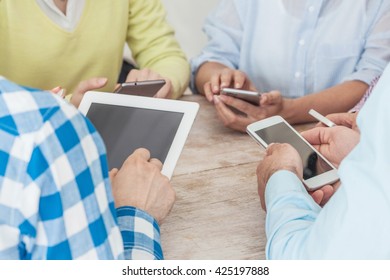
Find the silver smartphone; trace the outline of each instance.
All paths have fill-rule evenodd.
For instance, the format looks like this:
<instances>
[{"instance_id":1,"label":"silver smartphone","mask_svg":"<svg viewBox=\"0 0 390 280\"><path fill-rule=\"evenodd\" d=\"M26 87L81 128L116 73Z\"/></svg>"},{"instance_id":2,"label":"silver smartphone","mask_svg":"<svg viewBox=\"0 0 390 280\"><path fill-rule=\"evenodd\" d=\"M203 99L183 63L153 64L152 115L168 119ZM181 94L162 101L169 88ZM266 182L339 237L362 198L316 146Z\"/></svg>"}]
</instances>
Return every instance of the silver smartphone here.
<instances>
[{"instance_id":1,"label":"silver smartphone","mask_svg":"<svg viewBox=\"0 0 390 280\"><path fill-rule=\"evenodd\" d=\"M161 79L159 80L151 80L132 82L121 83L117 89L113 92L124 94L141 96L152 97L166 84L165 80Z\"/></svg>"},{"instance_id":2,"label":"silver smartphone","mask_svg":"<svg viewBox=\"0 0 390 280\"><path fill-rule=\"evenodd\" d=\"M247 133L259 144L265 148L272 143L289 143L297 150L301 157L303 165L303 182L308 190L313 191L325 185L334 183L339 179L337 169L322 155L310 144L290 125L281 116L275 116L250 124L247 128Z\"/></svg>"},{"instance_id":3,"label":"silver smartphone","mask_svg":"<svg viewBox=\"0 0 390 280\"><path fill-rule=\"evenodd\" d=\"M238 89L228 88L223 88L220 93L226 95L241 99L254 105L259 106L259 104L261 93L260 93L253 91L242 90Z\"/></svg>"},{"instance_id":4,"label":"silver smartphone","mask_svg":"<svg viewBox=\"0 0 390 280\"><path fill-rule=\"evenodd\" d=\"M324 116L313 109L312 108L309 112L309 114L315 118L317 120L328 127L332 127L337 125L330 120Z\"/></svg>"}]
</instances>

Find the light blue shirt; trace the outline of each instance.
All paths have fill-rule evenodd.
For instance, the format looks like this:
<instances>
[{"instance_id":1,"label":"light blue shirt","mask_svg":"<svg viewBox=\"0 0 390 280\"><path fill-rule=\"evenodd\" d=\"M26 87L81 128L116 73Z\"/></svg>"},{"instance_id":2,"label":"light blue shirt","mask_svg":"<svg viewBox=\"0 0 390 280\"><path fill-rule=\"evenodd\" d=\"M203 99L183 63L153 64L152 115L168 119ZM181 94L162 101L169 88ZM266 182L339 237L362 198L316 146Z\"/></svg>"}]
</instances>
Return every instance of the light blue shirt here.
<instances>
[{"instance_id":1,"label":"light blue shirt","mask_svg":"<svg viewBox=\"0 0 390 280\"><path fill-rule=\"evenodd\" d=\"M326 89L347 80L359 80L368 84L383 71L390 59L390 1L384 0L267 0L222 0L215 10L210 14L205 23L204 30L209 38L209 42L198 57L192 59L192 89L194 89L194 76L200 65L207 61L219 62L229 67L244 71L259 91L280 90L285 97L299 97Z\"/></svg>"},{"instance_id":2,"label":"light blue shirt","mask_svg":"<svg viewBox=\"0 0 390 280\"><path fill-rule=\"evenodd\" d=\"M279 171L272 176L267 184L266 195L267 214L266 219L266 232L268 240L266 248L266 256L270 259L390 259L390 147L389 143L390 135L390 112L388 107L390 103L390 65L389 65L358 116L358 125L361 131L361 138L359 143L355 148L342 162L339 169L339 174L342 185L322 210L307 193L299 179L293 173L286 171Z\"/></svg>"}]
</instances>

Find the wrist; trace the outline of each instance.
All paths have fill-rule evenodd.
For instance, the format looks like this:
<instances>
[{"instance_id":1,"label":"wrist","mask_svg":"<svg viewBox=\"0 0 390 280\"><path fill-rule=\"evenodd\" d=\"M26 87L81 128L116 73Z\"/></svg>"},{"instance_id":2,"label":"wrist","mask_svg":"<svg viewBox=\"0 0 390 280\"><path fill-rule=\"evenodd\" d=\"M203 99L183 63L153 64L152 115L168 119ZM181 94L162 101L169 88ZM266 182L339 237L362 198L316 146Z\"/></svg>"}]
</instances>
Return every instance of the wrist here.
<instances>
[{"instance_id":1,"label":"wrist","mask_svg":"<svg viewBox=\"0 0 390 280\"><path fill-rule=\"evenodd\" d=\"M283 98L282 103L282 109L280 113L280 114L287 122L292 123L294 122L294 119L296 111L296 100L294 99L287 98Z\"/></svg>"}]
</instances>

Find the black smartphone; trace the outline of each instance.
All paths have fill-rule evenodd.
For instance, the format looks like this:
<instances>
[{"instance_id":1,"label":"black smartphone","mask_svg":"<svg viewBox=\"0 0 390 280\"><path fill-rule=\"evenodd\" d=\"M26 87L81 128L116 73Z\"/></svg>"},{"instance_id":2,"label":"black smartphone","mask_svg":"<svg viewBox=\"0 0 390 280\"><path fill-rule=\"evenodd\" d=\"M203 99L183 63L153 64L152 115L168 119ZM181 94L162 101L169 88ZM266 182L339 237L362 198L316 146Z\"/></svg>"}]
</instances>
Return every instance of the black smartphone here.
<instances>
[{"instance_id":1,"label":"black smartphone","mask_svg":"<svg viewBox=\"0 0 390 280\"><path fill-rule=\"evenodd\" d=\"M159 80L151 80L132 82L121 83L117 89L113 92L124 94L141 96L152 97L166 84L165 80L161 79Z\"/></svg>"}]
</instances>

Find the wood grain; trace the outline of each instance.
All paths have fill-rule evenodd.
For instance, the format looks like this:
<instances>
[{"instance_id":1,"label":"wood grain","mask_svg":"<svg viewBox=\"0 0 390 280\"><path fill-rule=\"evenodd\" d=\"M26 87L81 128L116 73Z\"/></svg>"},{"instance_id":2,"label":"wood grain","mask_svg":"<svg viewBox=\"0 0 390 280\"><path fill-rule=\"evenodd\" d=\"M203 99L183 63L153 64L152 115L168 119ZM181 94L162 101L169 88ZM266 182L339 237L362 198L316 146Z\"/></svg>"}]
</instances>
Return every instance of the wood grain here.
<instances>
[{"instance_id":1,"label":"wood grain","mask_svg":"<svg viewBox=\"0 0 390 280\"><path fill-rule=\"evenodd\" d=\"M212 104L208 103L203 96L191 95L182 99L186 101L196 102L200 103L200 109L177 165L172 179L172 183L177 193L177 199L174 207L161 228L163 249L166 259L179 259L183 260L196 259L206 260L215 259L226 260L233 259L264 259L266 239L264 231L265 212L261 209L257 191L256 166L263 156L264 149L256 144L247 134L236 132L224 127L218 118ZM301 131L308 127L301 127Z\"/></svg>"}]
</instances>

